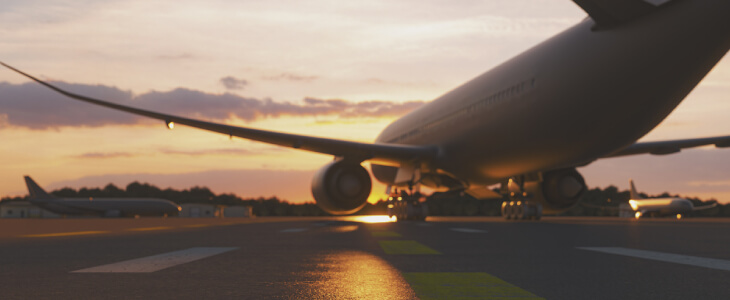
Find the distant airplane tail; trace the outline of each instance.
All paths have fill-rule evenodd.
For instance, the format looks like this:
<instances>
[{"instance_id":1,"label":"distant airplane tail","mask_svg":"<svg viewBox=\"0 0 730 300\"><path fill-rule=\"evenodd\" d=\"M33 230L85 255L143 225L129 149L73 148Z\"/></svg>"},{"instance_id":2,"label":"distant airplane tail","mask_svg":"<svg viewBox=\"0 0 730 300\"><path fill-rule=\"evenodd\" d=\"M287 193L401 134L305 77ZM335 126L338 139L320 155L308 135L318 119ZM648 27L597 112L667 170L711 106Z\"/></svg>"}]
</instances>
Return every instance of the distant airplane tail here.
<instances>
[{"instance_id":1,"label":"distant airplane tail","mask_svg":"<svg viewBox=\"0 0 730 300\"><path fill-rule=\"evenodd\" d=\"M633 180L634 179L630 179L630 199L634 199L635 200L640 199L644 199L643 197L639 195L639 194L636 190Z\"/></svg>"},{"instance_id":2,"label":"distant airplane tail","mask_svg":"<svg viewBox=\"0 0 730 300\"><path fill-rule=\"evenodd\" d=\"M57 198L49 194L38 185L33 179L28 176L24 176L29 193L29 198L31 202L34 202L54 199Z\"/></svg>"}]
</instances>

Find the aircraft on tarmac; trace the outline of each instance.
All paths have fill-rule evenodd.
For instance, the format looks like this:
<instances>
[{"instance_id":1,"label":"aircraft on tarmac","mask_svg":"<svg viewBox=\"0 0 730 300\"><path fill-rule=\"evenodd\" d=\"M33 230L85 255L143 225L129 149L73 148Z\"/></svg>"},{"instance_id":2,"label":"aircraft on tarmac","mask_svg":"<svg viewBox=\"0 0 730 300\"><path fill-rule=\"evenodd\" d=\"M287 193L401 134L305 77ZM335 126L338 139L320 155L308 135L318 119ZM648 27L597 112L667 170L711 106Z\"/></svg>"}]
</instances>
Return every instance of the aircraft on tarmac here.
<instances>
[{"instance_id":1,"label":"aircraft on tarmac","mask_svg":"<svg viewBox=\"0 0 730 300\"><path fill-rule=\"evenodd\" d=\"M29 193L29 199L30 203L52 212L62 215L88 215L108 217L160 216L176 216L180 210L180 207L169 200L150 198L59 198L47 193L36 183L28 176L24 176Z\"/></svg>"},{"instance_id":2,"label":"aircraft on tarmac","mask_svg":"<svg viewBox=\"0 0 730 300\"><path fill-rule=\"evenodd\" d=\"M689 199L674 197L653 198L647 199L641 196L636 190L633 180L630 180L630 197L629 204L634 213L635 218L650 217L660 217L676 215L678 219L685 215L694 211L709 209L716 207L717 204L707 205L695 207Z\"/></svg>"},{"instance_id":3,"label":"aircraft on tarmac","mask_svg":"<svg viewBox=\"0 0 730 300\"><path fill-rule=\"evenodd\" d=\"M70 98L164 121L170 129L176 123L237 137L335 156L334 161L321 168L313 178L312 193L319 206L327 212L338 215L354 213L364 206L372 188L371 178L361 163L369 160L374 178L390 187L417 189L422 185L438 190L461 190L479 198L502 197L485 187L501 183L501 191L513 199L504 204L503 214L509 218L539 218L540 214L563 211L576 204L587 187L577 169L598 159L648 153L657 155L675 153L685 148L707 145L730 148L730 136L635 143L661 122L687 95L726 53L730 47L730 0L572 0L590 15L584 20L398 119L383 130L373 144L268 131L208 122L120 105L63 90L7 65L3 65Z\"/></svg>"}]
</instances>

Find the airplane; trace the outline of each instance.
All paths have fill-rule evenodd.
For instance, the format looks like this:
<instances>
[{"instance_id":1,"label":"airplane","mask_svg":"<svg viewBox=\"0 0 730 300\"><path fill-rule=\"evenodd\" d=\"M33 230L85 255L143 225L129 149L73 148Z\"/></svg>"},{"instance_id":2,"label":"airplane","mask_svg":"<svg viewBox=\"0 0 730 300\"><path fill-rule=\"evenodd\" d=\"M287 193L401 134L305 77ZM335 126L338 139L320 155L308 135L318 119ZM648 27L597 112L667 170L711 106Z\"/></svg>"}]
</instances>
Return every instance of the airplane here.
<instances>
[{"instance_id":1,"label":"airplane","mask_svg":"<svg viewBox=\"0 0 730 300\"><path fill-rule=\"evenodd\" d=\"M30 176L24 176L29 193L29 199L30 203L57 214L64 215L80 215L110 217L158 216L176 216L181 209L178 205L168 200L152 198L59 198L49 194L42 189Z\"/></svg>"},{"instance_id":2,"label":"airplane","mask_svg":"<svg viewBox=\"0 0 730 300\"><path fill-rule=\"evenodd\" d=\"M576 169L599 159L641 154L665 155L700 146L730 147L730 136L685 139L651 142L635 142L661 123L730 49L730 0L572 0L589 15L580 22L407 114L386 127L373 143L367 143L269 131L208 122L116 104L66 91L3 63L2 65L70 98L163 121L169 129L179 124L242 138L334 156L334 160L321 168L314 176L311 189L314 199L323 210L335 215L352 214L364 207L372 188L372 179L362 163L369 160L373 177L388 186L387 195L394 189L409 190L423 186L436 190L460 190L481 199L506 195L511 199L503 204L503 215L509 219L538 219L542 213L557 213L568 209L578 203L586 188L585 180ZM499 193L486 188L500 183Z\"/></svg>"},{"instance_id":3,"label":"airplane","mask_svg":"<svg viewBox=\"0 0 730 300\"><path fill-rule=\"evenodd\" d=\"M629 204L633 211L635 211L634 218L651 217L660 217L676 215L678 219L681 219L683 215L696 211L708 209L716 207L717 203L710 205L706 205L699 207L694 207L693 203L688 199L676 197L668 197L647 199L641 196L637 191L632 180L630 180L630 197Z\"/></svg>"}]
</instances>

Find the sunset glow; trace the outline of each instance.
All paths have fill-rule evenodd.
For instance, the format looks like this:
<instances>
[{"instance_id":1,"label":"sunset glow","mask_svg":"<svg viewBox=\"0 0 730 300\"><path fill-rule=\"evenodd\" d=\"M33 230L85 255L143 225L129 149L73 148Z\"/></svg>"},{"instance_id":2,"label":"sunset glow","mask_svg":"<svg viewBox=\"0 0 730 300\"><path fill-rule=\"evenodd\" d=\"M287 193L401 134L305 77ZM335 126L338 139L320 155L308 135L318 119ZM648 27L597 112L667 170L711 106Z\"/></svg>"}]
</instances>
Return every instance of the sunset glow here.
<instances>
[{"instance_id":1,"label":"sunset glow","mask_svg":"<svg viewBox=\"0 0 730 300\"><path fill-rule=\"evenodd\" d=\"M71 91L139 107L209 121L277 131L366 142L372 142L383 128L400 116L583 19L586 14L571 1L505 0L455 4L445 1L350 1L339 3L320 1L279 1L259 2L215 0L204 5L196 1L77 1L57 0L38 5L31 1L10 0L0 4L0 60L44 79L62 83ZM310 191L312 174L333 157L239 139L165 122L149 120L67 99L4 69L0 73L0 196L27 195L22 176L30 175L49 190L65 187L102 187L111 182L122 187L136 180L167 188L210 187L215 193L234 193L242 197L276 196L294 202L313 201ZM664 192L730 201L730 149L698 149L667 156L644 156L600 160L580 170L590 187L613 185L626 189L630 176L640 182L645 193L656 194ZM663 123L642 140L655 140L730 135L730 101L730 62L726 57ZM370 203L385 197L385 186L374 181Z\"/></svg>"}]
</instances>

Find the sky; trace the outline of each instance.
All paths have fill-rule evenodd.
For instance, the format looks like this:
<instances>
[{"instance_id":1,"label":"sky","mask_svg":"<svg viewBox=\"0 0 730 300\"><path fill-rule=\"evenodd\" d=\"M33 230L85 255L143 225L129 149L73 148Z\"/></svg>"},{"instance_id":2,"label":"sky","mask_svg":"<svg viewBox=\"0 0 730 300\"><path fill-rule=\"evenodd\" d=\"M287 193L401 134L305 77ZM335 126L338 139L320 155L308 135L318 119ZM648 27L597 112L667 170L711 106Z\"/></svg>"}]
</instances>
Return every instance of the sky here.
<instances>
[{"instance_id":1,"label":"sky","mask_svg":"<svg viewBox=\"0 0 730 300\"><path fill-rule=\"evenodd\" d=\"M241 126L326 137L371 142L391 121L576 23L587 15L571 1L539 0L440 1L412 0L323 1L319 0L224 1L48 0L7 0L0 3L0 61L81 94L153 110ZM4 68L0 73L0 196L27 195L22 175L29 175L49 190L65 187L102 187L109 183L123 187L135 180L167 188L210 187L215 193L235 193L243 197L276 196L294 202L312 201L310 186L312 174L332 157L253 142L180 126L168 131L164 123L82 103L58 95ZM629 177L634 179L639 190L650 194L671 193L730 202L730 150L708 147L666 156L643 156L603 159L580 169L590 187L628 187ZM730 59L724 58L662 124L640 140L645 141L729 135ZM385 186L375 184L371 201L384 196Z\"/></svg>"}]
</instances>

